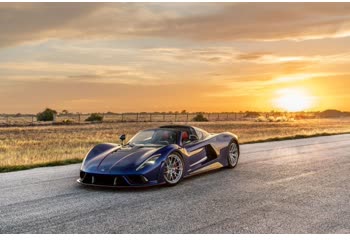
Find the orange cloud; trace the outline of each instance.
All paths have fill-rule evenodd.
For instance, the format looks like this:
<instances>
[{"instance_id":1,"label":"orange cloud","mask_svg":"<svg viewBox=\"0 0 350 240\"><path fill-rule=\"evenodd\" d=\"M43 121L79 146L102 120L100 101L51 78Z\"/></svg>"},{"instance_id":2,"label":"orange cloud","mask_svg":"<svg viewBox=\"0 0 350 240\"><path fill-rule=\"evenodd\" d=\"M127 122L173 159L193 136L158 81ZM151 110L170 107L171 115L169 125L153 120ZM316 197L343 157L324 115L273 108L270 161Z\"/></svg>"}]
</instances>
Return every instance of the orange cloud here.
<instances>
[{"instance_id":1,"label":"orange cloud","mask_svg":"<svg viewBox=\"0 0 350 240\"><path fill-rule=\"evenodd\" d=\"M278 89L304 87L314 90L320 99L327 99L321 106L350 108L350 104L341 104L350 98L345 91L349 83L350 27L350 3L344 3L142 3L0 3L0 102L0 112L24 111L35 112L46 106L68 109L72 111L163 111L169 110L210 111L271 110L271 94Z\"/></svg>"},{"instance_id":2,"label":"orange cloud","mask_svg":"<svg viewBox=\"0 0 350 240\"><path fill-rule=\"evenodd\" d=\"M179 3L169 5L165 3L152 4L124 3L0 3L0 28L2 32L0 39L0 46L7 46L30 41L36 41L53 38L70 39L89 39L108 38L112 39L129 38L151 38L155 37L183 39L194 39L198 41L221 41L244 40L274 41L283 39L296 40L334 38L350 36L350 3L212 3L200 4ZM187 6L198 11L188 11Z\"/></svg>"}]
</instances>

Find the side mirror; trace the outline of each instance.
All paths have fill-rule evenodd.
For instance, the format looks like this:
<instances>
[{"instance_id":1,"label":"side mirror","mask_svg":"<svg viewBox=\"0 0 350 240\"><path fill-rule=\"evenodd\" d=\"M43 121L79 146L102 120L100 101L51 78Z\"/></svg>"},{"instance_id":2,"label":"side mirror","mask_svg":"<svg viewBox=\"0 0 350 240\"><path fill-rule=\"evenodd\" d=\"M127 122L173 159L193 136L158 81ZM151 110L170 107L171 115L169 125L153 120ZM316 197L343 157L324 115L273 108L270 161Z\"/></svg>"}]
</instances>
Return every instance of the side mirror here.
<instances>
[{"instance_id":1,"label":"side mirror","mask_svg":"<svg viewBox=\"0 0 350 240\"><path fill-rule=\"evenodd\" d=\"M189 139L191 142L194 141L198 141L199 140L197 136L195 135L191 135L190 134Z\"/></svg>"},{"instance_id":2,"label":"side mirror","mask_svg":"<svg viewBox=\"0 0 350 240\"><path fill-rule=\"evenodd\" d=\"M126 135L124 134L123 134L118 138L121 140L123 146L124 144L124 140L126 139Z\"/></svg>"}]
</instances>

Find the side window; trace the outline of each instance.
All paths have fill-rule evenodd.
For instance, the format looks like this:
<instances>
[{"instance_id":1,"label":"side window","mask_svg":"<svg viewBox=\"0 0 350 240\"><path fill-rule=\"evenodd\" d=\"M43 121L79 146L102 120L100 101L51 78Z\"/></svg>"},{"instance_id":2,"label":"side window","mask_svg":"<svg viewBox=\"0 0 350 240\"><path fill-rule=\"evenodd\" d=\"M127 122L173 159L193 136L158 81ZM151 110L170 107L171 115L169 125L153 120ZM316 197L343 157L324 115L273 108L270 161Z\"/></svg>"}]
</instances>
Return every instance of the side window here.
<instances>
[{"instance_id":1,"label":"side window","mask_svg":"<svg viewBox=\"0 0 350 240\"><path fill-rule=\"evenodd\" d=\"M199 140L205 139L209 134L203 130L196 128L194 128Z\"/></svg>"},{"instance_id":2,"label":"side window","mask_svg":"<svg viewBox=\"0 0 350 240\"><path fill-rule=\"evenodd\" d=\"M195 131L197 135L199 140L202 140L203 138L203 134L199 129L195 129Z\"/></svg>"},{"instance_id":3,"label":"side window","mask_svg":"<svg viewBox=\"0 0 350 240\"><path fill-rule=\"evenodd\" d=\"M210 134L208 132L204 131L202 131L203 135L203 139L208 137Z\"/></svg>"}]
</instances>

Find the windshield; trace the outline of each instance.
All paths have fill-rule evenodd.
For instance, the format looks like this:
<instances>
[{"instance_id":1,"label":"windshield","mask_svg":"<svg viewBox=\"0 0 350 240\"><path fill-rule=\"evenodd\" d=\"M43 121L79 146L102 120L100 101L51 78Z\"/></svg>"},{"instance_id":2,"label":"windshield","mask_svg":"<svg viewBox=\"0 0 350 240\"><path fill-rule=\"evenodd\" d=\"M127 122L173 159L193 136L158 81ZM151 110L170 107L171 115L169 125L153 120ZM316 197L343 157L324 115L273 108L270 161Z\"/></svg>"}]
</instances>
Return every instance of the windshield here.
<instances>
[{"instance_id":1,"label":"windshield","mask_svg":"<svg viewBox=\"0 0 350 240\"><path fill-rule=\"evenodd\" d=\"M128 144L133 146L134 145L163 145L176 144L177 142L177 132L172 130L162 129L155 129L153 130L145 130L138 133L130 140Z\"/></svg>"}]
</instances>

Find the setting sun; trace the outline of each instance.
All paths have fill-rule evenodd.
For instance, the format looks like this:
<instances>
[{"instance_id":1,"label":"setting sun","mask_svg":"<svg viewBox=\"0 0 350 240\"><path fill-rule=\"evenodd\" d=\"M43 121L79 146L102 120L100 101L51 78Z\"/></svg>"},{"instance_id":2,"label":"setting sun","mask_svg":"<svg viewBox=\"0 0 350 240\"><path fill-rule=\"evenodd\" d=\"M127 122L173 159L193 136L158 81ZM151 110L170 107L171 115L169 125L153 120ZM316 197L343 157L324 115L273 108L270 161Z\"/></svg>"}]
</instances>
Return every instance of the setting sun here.
<instances>
[{"instance_id":1,"label":"setting sun","mask_svg":"<svg viewBox=\"0 0 350 240\"><path fill-rule=\"evenodd\" d=\"M133 112L238 112L254 111L258 112L283 111L324 111L330 109L350 111L349 73L350 55L350 3L344 3L203 3L65 3L0 3L0 113L13 114L24 113L35 114L47 107L59 111L79 112L83 113L102 112L128 113Z\"/></svg>"},{"instance_id":2,"label":"setting sun","mask_svg":"<svg viewBox=\"0 0 350 240\"><path fill-rule=\"evenodd\" d=\"M312 106L313 101L313 97L304 89L292 88L288 88L286 89L281 89L277 91L277 93L278 97L274 100L276 107L277 107L286 111L293 112L302 111L310 109Z\"/></svg>"}]
</instances>

